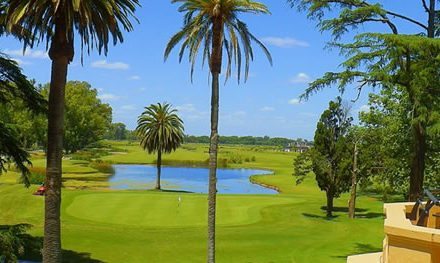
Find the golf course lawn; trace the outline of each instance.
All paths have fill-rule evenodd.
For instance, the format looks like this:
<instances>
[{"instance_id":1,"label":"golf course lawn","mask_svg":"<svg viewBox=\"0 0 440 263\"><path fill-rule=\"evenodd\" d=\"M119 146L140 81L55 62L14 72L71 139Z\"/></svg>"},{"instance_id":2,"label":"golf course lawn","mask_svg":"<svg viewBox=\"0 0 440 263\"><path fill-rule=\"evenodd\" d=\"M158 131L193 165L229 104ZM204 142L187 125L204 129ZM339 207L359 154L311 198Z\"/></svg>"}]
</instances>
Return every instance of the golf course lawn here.
<instances>
[{"instance_id":1,"label":"golf course lawn","mask_svg":"<svg viewBox=\"0 0 440 263\"><path fill-rule=\"evenodd\" d=\"M322 207L325 203L325 194L319 190L312 176L306 179L303 184L296 186L292 173L292 164L295 154L278 152L269 149L238 146L221 147L220 159L236 153L245 157L255 157L255 161L229 165L233 167L246 167L272 170L274 174L255 177L259 182L277 187L282 193L275 195L219 195L217 214L217 262L345 262L348 255L382 250L383 229L382 202L370 196L359 196L358 201L358 218L349 221L346 214L347 194L335 201L336 210L334 218L328 220ZM71 177L64 184L72 186L63 190L62 217L62 236L66 262L206 262L206 222L207 196L202 194L149 191L114 191L105 188L106 182L99 180L90 183L72 179L82 175L88 178L102 178L103 174L90 171L84 162L65 160L65 173ZM36 186L27 189L16 183L16 174L9 173L0 176L0 225L10 225L25 223L33 225L29 233L37 239L42 235L44 198L31 195ZM152 163L154 156L148 156L133 144L111 142L122 151L102 158L115 163ZM202 161L207 159L206 145L191 145L164 158L170 161ZM34 165L44 165L43 161L35 160Z\"/></svg>"}]
</instances>

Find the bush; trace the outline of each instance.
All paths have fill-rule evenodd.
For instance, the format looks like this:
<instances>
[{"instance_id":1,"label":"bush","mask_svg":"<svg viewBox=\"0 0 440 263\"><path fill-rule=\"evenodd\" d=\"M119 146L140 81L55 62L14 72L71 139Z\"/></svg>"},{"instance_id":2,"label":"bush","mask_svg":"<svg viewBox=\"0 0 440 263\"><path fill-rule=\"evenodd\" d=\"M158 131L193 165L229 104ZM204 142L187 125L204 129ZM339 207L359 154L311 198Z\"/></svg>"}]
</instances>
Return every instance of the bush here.
<instances>
[{"instance_id":1,"label":"bush","mask_svg":"<svg viewBox=\"0 0 440 263\"><path fill-rule=\"evenodd\" d=\"M112 174L115 172L114 169L114 168L111 163L102 161L103 160L95 160L89 164L90 167L97 170L102 173Z\"/></svg>"},{"instance_id":2,"label":"bush","mask_svg":"<svg viewBox=\"0 0 440 263\"><path fill-rule=\"evenodd\" d=\"M101 158L101 157L109 155L108 151L114 149L98 148L88 148L88 149L81 151L79 151L70 155L71 159L74 160L92 161L92 160Z\"/></svg>"},{"instance_id":3,"label":"bush","mask_svg":"<svg viewBox=\"0 0 440 263\"><path fill-rule=\"evenodd\" d=\"M31 226L27 224L18 224L20 225L8 226L0 226L0 262L16 262L19 256L23 255L25 251L25 233Z\"/></svg>"},{"instance_id":4,"label":"bush","mask_svg":"<svg viewBox=\"0 0 440 263\"><path fill-rule=\"evenodd\" d=\"M251 157L251 162L256 162L256 157L254 156Z\"/></svg>"},{"instance_id":5,"label":"bush","mask_svg":"<svg viewBox=\"0 0 440 263\"><path fill-rule=\"evenodd\" d=\"M89 161L93 158L93 154L90 152L78 152L71 155L71 157L72 160L78 160Z\"/></svg>"},{"instance_id":6,"label":"bush","mask_svg":"<svg viewBox=\"0 0 440 263\"><path fill-rule=\"evenodd\" d=\"M46 169L43 167L32 167L30 168L29 169L30 173L29 178L30 183L33 184L40 185L44 183L45 181Z\"/></svg>"},{"instance_id":7,"label":"bush","mask_svg":"<svg viewBox=\"0 0 440 263\"><path fill-rule=\"evenodd\" d=\"M182 145L181 148L188 151L195 151L198 149L196 147L187 145Z\"/></svg>"},{"instance_id":8,"label":"bush","mask_svg":"<svg viewBox=\"0 0 440 263\"><path fill-rule=\"evenodd\" d=\"M234 164L242 164L243 162L243 157L241 155L237 154L231 154L229 157L228 161Z\"/></svg>"}]
</instances>

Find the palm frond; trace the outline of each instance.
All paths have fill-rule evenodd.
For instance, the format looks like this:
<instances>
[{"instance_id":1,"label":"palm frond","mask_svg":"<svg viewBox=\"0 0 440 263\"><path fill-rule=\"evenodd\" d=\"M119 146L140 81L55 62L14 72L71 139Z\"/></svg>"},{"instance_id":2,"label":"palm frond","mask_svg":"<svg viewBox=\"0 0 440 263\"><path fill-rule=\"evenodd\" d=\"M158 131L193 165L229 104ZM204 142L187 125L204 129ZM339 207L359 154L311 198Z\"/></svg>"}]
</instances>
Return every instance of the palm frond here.
<instances>
[{"instance_id":1,"label":"palm frond","mask_svg":"<svg viewBox=\"0 0 440 263\"><path fill-rule=\"evenodd\" d=\"M190 75L192 80L194 69L199 51L202 49L202 67L207 61L211 69L212 40L212 29L214 17L221 17L223 30L222 41L222 48L225 54L226 68L225 81L232 75L232 64L236 65L238 80L240 83L242 67L242 61L244 61L244 66L245 80L247 80L249 73L250 61L252 61L254 56L251 42L255 42L262 50L272 65L272 58L268 50L263 43L250 33L245 23L238 18L238 13L258 13L269 14L269 11L265 5L261 3L248 0L173 0L172 3L180 3L178 11L184 13L184 25L182 29L171 38L165 50L164 56L166 61L172 50L180 43L182 43L179 52L179 61L180 63L187 50L189 61L191 65Z\"/></svg>"},{"instance_id":2,"label":"palm frond","mask_svg":"<svg viewBox=\"0 0 440 263\"><path fill-rule=\"evenodd\" d=\"M45 40L47 48L52 39L56 25L64 24L69 43L74 43L75 32L79 34L82 51L84 47L88 53L93 49L97 49L99 53L107 54L109 42L115 44L119 42L123 42L122 30L129 31L133 30L132 20L137 21L134 15L135 10L139 5L139 0L34 0L9 0L5 18L4 18L7 30L12 31L14 27L19 26L31 34L29 41L25 42L25 47L31 47Z\"/></svg>"}]
</instances>

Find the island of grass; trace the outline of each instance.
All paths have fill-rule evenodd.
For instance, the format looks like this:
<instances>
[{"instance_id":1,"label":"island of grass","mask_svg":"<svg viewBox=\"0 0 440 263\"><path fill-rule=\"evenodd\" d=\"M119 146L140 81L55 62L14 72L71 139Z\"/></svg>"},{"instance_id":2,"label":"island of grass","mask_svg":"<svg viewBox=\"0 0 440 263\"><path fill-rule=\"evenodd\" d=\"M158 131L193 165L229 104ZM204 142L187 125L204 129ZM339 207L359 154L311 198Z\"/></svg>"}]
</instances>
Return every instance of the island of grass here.
<instances>
[{"instance_id":1,"label":"island of grass","mask_svg":"<svg viewBox=\"0 0 440 263\"><path fill-rule=\"evenodd\" d=\"M325 217L325 194L319 190L313 177L307 178L302 185L296 186L292 173L292 166L296 153L285 153L271 147L245 146L220 146L220 157L228 168L250 168L270 170L267 175L254 176L250 179L257 183L275 188L280 194L268 195L218 195L217 262L345 262L348 255L379 251L383 235L382 202L374 196L361 195L358 201L357 219L349 220L346 211L348 196L344 195L335 202L336 208L335 217L329 219ZM206 195L167 191L128 190L118 191L108 189L106 165L99 166L95 163L132 164L153 164L155 156L144 153L136 143L104 141L104 149L94 149L64 158L64 182L62 210L62 219L64 258L66 262L205 262L206 246ZM29 237L30 241L24 258L38 261L38 251L31 246L41 240L43 221L43 198L31 195L37 186L33 185L28 189L17 183L17 174L11 172L0 176L0 225L30 224ZM164 165L191 166L203 166L207 158L208 145L198 144L188 144L164 158ZM34 168L44 168L45 160L43 154L33 154ZM180 196L181 204L177 203Z\"/></svg>"}]
</instances>

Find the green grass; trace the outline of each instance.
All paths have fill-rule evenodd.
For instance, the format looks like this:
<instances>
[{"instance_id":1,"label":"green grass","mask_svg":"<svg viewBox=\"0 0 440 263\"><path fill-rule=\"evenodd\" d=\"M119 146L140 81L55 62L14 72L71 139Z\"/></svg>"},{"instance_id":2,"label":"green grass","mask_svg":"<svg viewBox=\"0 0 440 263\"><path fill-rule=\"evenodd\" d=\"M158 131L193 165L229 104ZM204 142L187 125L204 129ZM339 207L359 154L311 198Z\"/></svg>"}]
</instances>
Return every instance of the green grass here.
<instances>
[{"instance_id":1,"label":"green grass","mask_svg":"<svg viewBox=\"0 0 440 263\"><path fill-rule=\"evenodd\" d=\"M269 151L262 152L252 147L221 147L220 157L233 153L245 156L255 156L256 161L230 165L232 166L271 169L275 174L255 177L258 181L278 187L283 192L278 195L218 195L217 237L217 262L345 262L347 255L381 250L383 231L382 203L373 197L361 196L358 200L358 219L349 220L345 211L348 195L344 195L334 203L339 208L334 219L328 220L322 207L325 203L325 194L319 191L313 178L307 178L303 184L296 186L291 174L294 154ZM63 248L70 251L66 254L72 262L98 262L93 260L109 262L205 262L206 246L206 220L207 200L206 195L169 192L145 191L112 191L99 188L95 182L92 189L81 190L73 188L64 190L62 208ZM33 225L30 234L37 237L42 235L43 198L30 195L36 189L28 189L13 183L14 173L0 177L0 225L7 224L29 223ZM114 143L114 146L128 152L106 156L102 159L118 163L152 163L155 156L148 156L134 144ZM207 145L192 145L164 158L170 160L199 161L207 159ZM104 177L87 169L87 164L64 160L69 175L78 176ZM83 181L78 180L73 183L77 186L88 186ZM183 199L178 207L178 195Z\"/></svg>"}]
</instances>

